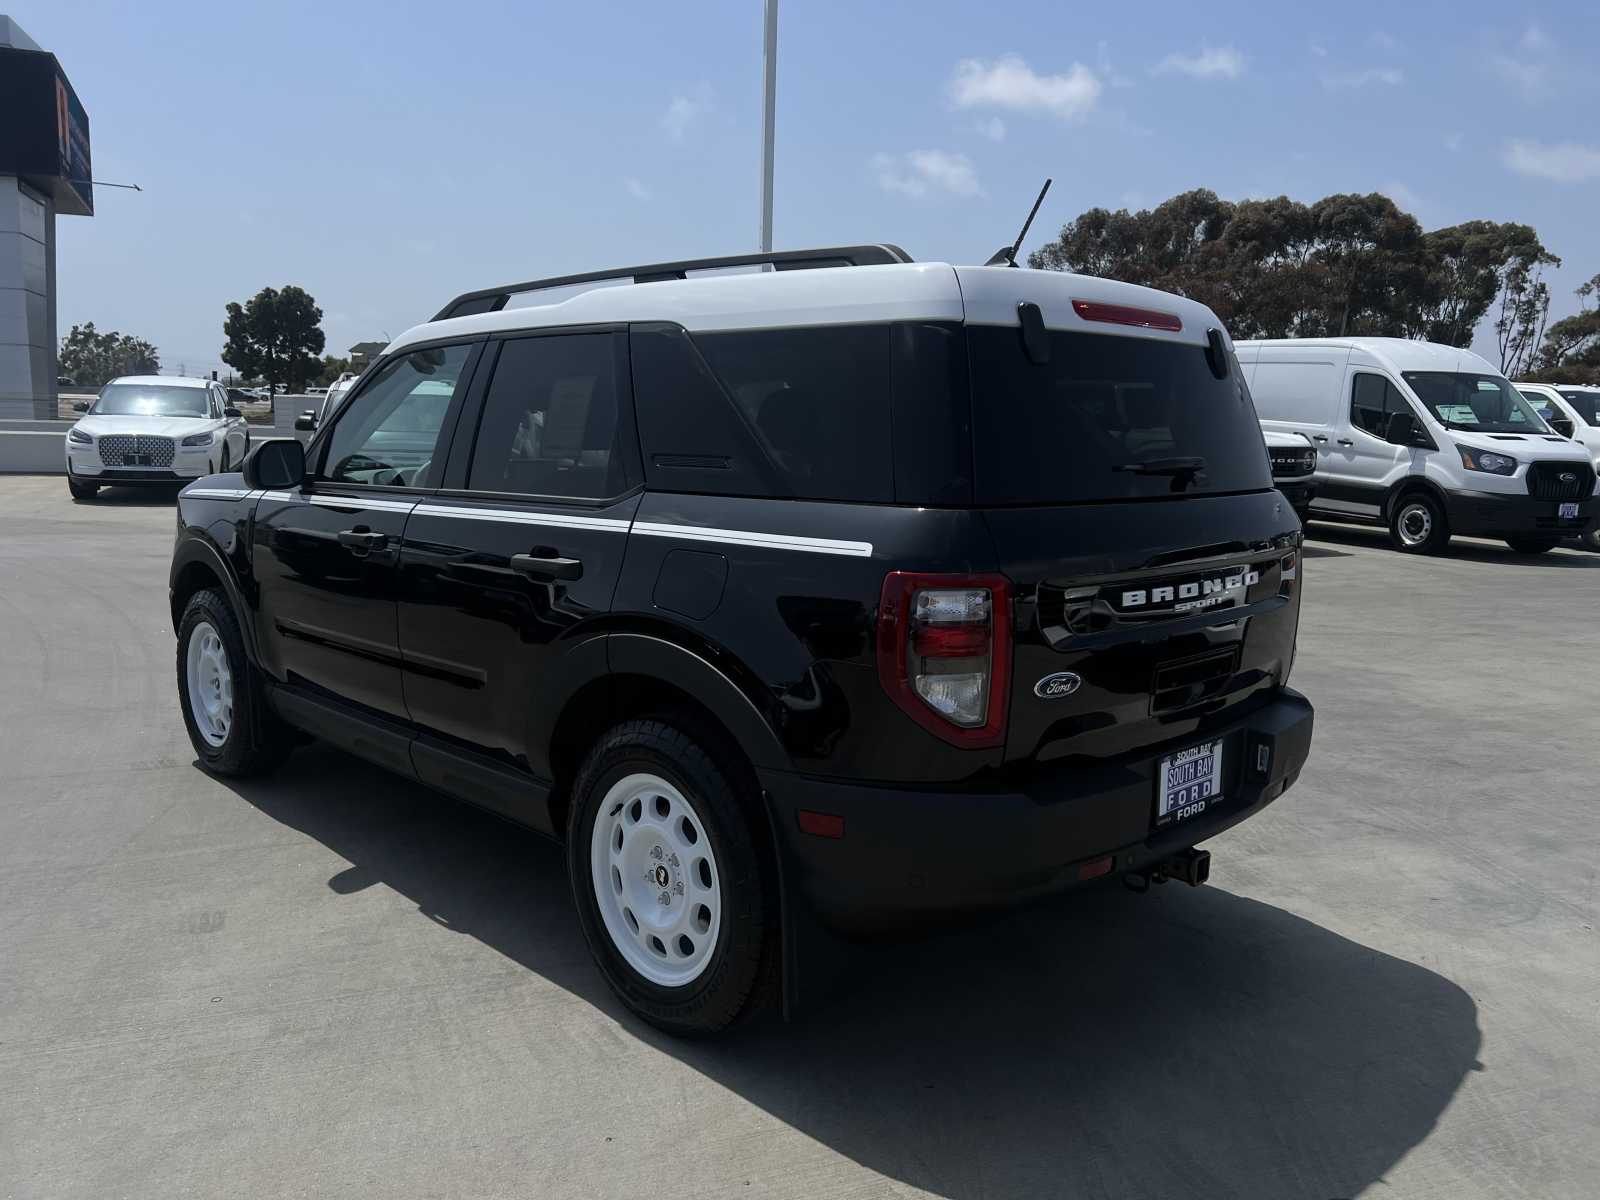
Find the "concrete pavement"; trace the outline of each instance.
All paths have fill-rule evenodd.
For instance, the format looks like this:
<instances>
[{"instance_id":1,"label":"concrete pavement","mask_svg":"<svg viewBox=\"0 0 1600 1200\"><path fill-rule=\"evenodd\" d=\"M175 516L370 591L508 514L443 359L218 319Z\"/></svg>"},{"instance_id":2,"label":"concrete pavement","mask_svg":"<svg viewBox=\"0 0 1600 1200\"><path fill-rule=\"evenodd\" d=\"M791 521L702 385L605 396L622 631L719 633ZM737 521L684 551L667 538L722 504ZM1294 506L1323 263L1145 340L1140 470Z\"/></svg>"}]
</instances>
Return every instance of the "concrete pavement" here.
<instances>
[{"instance_id":1,"label":"concrete pavement","mask_svg":"<svg viewBox=\"0 0 1600 1200\"><path fill-rule=\"evenodd\" d=\"M1211 886L1089 892L961 932L867 952L847 992L797 1025L768 1024L709 1043L674 1043L624 1015L588 962L556 847L329 750L308 748L271 779L230 787L195 768L177 708L165 592L172 494L117 492L74 506L60 479L0 479L0 1196L947 1197L1583 1197L1600 1177L1600 1026L1594 775L1600 762L1600 557L1564 550L1532 560L1477 542L1436 560L1396 555L1377 533L1320 528L1305 565L1306 600L1295 683L1319 708L1312 762L1284 801L1215 841Z\"/></svg>"}]
</instances>

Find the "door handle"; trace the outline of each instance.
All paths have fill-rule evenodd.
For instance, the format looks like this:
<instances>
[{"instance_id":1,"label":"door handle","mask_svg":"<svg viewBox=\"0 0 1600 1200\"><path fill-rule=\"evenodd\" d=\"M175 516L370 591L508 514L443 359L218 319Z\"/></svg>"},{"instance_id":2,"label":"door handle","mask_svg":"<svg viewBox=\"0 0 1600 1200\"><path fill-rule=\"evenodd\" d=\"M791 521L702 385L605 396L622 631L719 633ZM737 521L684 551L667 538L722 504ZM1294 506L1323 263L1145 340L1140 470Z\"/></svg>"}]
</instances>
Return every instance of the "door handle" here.
<instances>
[{"instance_id":1,"label":"door handle","mask_svg":"<svg viewBox=\"0 0 1600 1200\"><path fill-rule=\"evenodd\" d=\"M576 581L582 577L583 566L581 560L550 555L518 554L511 556L509 563L512 570L532 578L555 581Z\"/></svg>"},{"instance_id":2,"label":"door handle","mask_svg":"<svg viewBox=\"0 0 1600 1200\"><path fill-rule=\"evenodd\" d=\"M1326 435L1314 435L1314 441L1325 443L1329 440Z\"/></svg>"},{"instance_id":3,"label":"door handle","mask_svg":"<svg viewBox=\"0 0 1600 1200\"><path fill-rule=\"evenodd\" d=\"M387 541L387 536L382 533L373 532L364 528L340 531L337 535L338 543L359 557L365 557L372 551L383 547Z\"/></svg>"},{"instance_id":4,"label":"door handle","mask_svg":"<svg viewBox=\"0 0 1600 1200\"><path fill-rule=\"evenodd\" d=\"M1342 446L1353 446L1354 444L1352 440L1343 439L1339 439L1338 444Z\"/></svg>"}]
</instances>

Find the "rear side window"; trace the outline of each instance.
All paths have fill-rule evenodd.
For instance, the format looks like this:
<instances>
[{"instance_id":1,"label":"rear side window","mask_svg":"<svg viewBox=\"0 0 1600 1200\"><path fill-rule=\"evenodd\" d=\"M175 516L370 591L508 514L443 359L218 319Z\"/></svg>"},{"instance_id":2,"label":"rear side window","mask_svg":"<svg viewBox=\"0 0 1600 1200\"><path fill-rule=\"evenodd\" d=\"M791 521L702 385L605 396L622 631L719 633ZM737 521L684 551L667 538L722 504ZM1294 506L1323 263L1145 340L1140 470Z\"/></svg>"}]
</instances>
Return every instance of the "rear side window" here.
<instances>
[{"instance_id":1,"label":"rear side window","mask_svg":"<svg viewBox=\"0 0 1600 1200\"><path fill-rule=\"evenodd\" d=\"M617 496L627 488L619 418L618 334L589 333L520 338L503 343L487 393L469 470L468 489L503 493L595 499Z\"/></svg>"},{"instance_id":2,"label":"rear side window","mask_svg":"<svg viewBox=\"0 0 1600 1200\"><path fill-rule=\"evenodd\" d=\"M632 353L636 406L648 484L659 490L865 502L894 499L891 431L890 326L881 325L704 333L691 338L675 325L640 325L633 328Z\"/></svg>"},{"instance_id":3,"label":"rear side window","mask_svg":"<svg viewBox=\"0 0 1600 1200\"><path fill-rule=\"evenodd\" d=\"M976 502L987 505L1104 501L1269 489L1272 485L1268 460L1252 403L1236 360L1225 379L1215 378L1202 346L1138 337L1051 331L1049 361L1035 364L1025 354L1017 327L969 327Z\"/></svg>"}]
</instances>

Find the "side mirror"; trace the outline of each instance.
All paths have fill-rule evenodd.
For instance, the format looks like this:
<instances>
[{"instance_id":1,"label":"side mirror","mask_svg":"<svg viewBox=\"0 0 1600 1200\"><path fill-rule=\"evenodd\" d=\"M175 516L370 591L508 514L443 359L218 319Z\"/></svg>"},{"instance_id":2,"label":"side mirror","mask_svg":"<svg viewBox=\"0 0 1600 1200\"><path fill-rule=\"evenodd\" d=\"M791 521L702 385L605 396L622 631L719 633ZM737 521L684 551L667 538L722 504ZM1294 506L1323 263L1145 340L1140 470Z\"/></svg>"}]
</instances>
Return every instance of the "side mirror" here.
<instances>
[{"instance_id":1,"label":"side mirror","mask_svg":"<svg viewBox=\"0 0 1600 1200\"><path fill-rule=\"evenodd\" d=\"M294 420L294 430L301 432L312 432L317 428L318 420L315 410L306 409Z\"/></svg>"},{"instance_id":2,"label":"side mirror","mask_svg":"<svg viewBox=\"0 0 1600 1200\"><path fill-rule=\"evenodd\" d=\"M224 416L230 419L236 419L240 417L241 413L239 409L232 406L228 406L223 409Z\"/></svg>"},{"instance_id":3,"label":"side mirror","mask_svg":"<svg viewBox=\"0 0 1600 1200\"><path fill-rule=\"evenodd\" d=\"M81 412L88 412L90 408L90 403L83 401L76 401L72 406L74 411Z\"/></svg>"},{"instance_id":4,"label":"side mirror","mask_svg":"<svg viewBox=\"0 0 1600 1200\"><path fill-rule=\"evenodd\" d=\"M1547 420L1552 429L1561 436L1569 439L1573 437L1575 431L1573 421L1564 418L1557 417Z\"/></svg>"},{"instance_id":5,"label":"side mirror","mask_svg":"<svg viewBox=\"0 0 1600 1200\"><path fill-rule=\"evenodd\" d=\"M1395 412L1390 414L1385 430L1385 442L1402 446L1410 446L1416 444L1417 424L1413 415L1408 412Z\"/></svg>"},{"instance_id":6,"label":"side mirror","mask_svg":"<svg viewBox=\"0 0 1600 1200\"><path fill-rule=\"evenodd\" d=\"M298 440L291 438L262 440L245 461L241 470L246 486L252 489L273 489L278 490L297 487L304 482L306 466L304 447Z\"/></svg>"}]
</instances>

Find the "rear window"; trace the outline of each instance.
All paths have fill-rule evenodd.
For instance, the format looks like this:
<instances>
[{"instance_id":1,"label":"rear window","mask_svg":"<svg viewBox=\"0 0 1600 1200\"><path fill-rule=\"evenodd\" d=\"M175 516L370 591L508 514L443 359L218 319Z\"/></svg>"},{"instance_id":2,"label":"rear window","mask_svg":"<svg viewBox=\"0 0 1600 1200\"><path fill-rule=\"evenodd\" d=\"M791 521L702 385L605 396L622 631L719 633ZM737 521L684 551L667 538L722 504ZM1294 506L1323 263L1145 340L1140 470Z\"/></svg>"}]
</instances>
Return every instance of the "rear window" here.
<instances>
[{"instance_id":1,"label":"rear window","mask_svg":"<svg viewBox=\"0 0 1600 1200\"><path fill-rule=\"evenodd\" d=\"M1208 365L1205 347L1147 338L1051 331L1049 361L1037 365L1025 355L1017 327L974 327L968 330L972 380L976 501L982 505L1088 502L1264 490L1272 486L1268 459L1253 406L1236 359L1226 379L1217 379Z\"/></svg>"}]
</instances>

